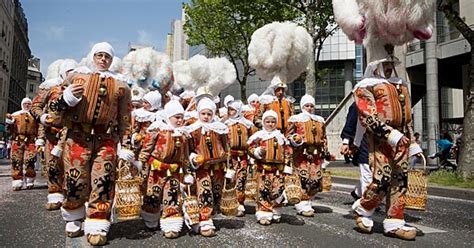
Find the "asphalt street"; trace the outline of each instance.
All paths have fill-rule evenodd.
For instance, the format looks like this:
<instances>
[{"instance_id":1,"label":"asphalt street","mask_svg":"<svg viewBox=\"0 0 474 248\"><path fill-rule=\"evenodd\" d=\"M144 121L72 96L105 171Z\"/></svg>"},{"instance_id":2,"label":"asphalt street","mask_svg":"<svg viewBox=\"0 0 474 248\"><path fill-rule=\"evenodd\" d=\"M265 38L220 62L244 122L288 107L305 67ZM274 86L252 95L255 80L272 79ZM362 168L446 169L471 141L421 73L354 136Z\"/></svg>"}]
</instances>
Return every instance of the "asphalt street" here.
<instances>
[{"instance_id":1,"label":"asphalt street","mask_svg":"<svg viewBox=\"0 0 474 248\"><path fill-rule=\"evenodd\" d=\"M349 192L351 186L344 184L334 184L331 192L320 193L313 203L316 214L314 218L307 218L297 215L292 206L285 207L281 223L268 226L260 226L253 215L255 210L253 206L247 206L247 216L240 218L217 215L214 220L218 230L216 237L206 238L184 232L178 239L170 240L164 238L160 232L145 232L143 223L139 220L114 223L110 231L108 246L113 247L246 247L406 247L474 247L474 201L441 197L429 197L426 212L406 210L406 221L419 229L416 241L405 241L384 236L382 224L384 215L383 208L375 214L375 230L373 234L362 234L353 229L355 224L349 210L352 202ZM64 224L58 211L49 212L44 209L47 193L45 179L40 177L34 189L13 192L10 187L11 183L8 164L0 163L0 247L89 247L84 237L71 239L64 236Z\"/></svg>"}]
</instances>

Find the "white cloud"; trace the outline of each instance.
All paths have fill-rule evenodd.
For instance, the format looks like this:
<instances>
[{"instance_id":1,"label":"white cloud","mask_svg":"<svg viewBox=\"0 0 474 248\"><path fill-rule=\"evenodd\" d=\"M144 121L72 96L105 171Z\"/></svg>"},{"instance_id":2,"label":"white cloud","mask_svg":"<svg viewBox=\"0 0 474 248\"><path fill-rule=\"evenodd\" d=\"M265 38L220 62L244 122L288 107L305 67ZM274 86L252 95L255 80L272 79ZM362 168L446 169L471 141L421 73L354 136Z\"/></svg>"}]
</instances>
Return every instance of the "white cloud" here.
<instances>
[{"instance_id":1,"label":"white cloud","mask_svg":"<svg viewBox=\"0 0 474 248\"><path fill-rule=\"evenodd\" d=\"M46 37L48 40L53 41L62 41L64 38L64 27L62 26L49 26L45 31Z\"/></svg>"}]
</instances>

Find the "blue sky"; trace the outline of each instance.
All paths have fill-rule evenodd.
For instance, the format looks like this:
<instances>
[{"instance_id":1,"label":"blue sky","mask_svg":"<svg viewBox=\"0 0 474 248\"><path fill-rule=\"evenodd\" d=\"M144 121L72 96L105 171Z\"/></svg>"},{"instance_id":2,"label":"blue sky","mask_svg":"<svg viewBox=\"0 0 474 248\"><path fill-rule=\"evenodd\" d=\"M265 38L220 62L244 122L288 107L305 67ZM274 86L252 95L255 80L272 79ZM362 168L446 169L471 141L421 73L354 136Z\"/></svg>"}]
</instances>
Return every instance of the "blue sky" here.
<instances>
[{"instance_id":1,"label":"blue sky","mask_svg":"<svg viewBox=\"0 0 474 248\"><path fill-rule=\"evenodd\" d=\"M152 45L159 51L164 51L166 44L166 36L171 30L171 24L172 20L181 18L181 9L182 3L188 0L21 0L28 21L29 31L29 44L33 55L41 59L41 70L45 76L48 65L56 59L67 58L72 58L79 62L88 52L94 43L102 41L107 41L112 44L118 57L122 58L127 51L129 42Z\"/></svg>"}]
</instances>

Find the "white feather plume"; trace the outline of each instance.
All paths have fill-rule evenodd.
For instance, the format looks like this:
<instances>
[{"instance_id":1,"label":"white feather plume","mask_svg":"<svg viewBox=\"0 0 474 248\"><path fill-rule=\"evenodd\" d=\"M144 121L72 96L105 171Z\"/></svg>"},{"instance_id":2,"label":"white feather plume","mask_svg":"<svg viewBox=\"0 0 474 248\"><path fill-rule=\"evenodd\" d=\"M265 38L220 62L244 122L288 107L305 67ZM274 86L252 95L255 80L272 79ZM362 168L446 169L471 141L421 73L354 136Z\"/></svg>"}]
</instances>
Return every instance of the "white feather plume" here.
<instances>
[{"instance_id":1,"label":"white feather plume","mask_svg":"<svg viewBox=\"0 0 474 248\"><path fill-rule=\"evenodd\" d=\"M202 85L206 84L210 76L210 68L208 59L205 56L201 55L196 55L194 56L188 60L191 72L191 74L198 87Z\"/></svg>"},{"instance_id":2,"label":"white feather plume","mask_svg":"<svg viewBox=\"0 0 474 248\"><path fill-rule=\"evenodd\" d=\"M208 80L208 90L211 95L216 96L223 90L235 82L236 78L236 72L235 68L231 62L227 59L223 57L212 58L208 59L208 63L210 68L210 76Z\"/></svg>"},{"instance_id":3,"label":"white feather plume","mask_svg":"<svg viewBox=\"0 0 474 248\"><path fill-rule=\"evenodd\" d=\"M64 60L63 59L59 59L54 61L48 66L47 75L45 80L52 79L60 77L60 70L61 64L62 64Z\"/></svg>"},{"instance_id":4,"label":"white feather plume","mask_svg":"<svg viewBox=\"0 0 474 248\"><path fill-rule=\"evenodd\" d=\"M256 69L257 74L263 79L269 80L278 75L284 83L290 83L298 77L306 68L312 55L312 39L308 32L302 27L298 26L296 23L288 22L281 23L277 22L273 22L260 28L253 33L248 49L249 55L248 59L250 66Z\"/></svg>"},{"instance_id":5,"label":"white feather plume","mask_svg":"<svg viewBox=\"0 0 474 248\"><path fill-rule=\"evenodd\" d=\"M112 63L109 69L110 71L114 72L121 73L122 69L122 60L118 57L114 56Z\"/></svg>"},{"instance_id":6,"label":"white feather plume","mask_svg":"<svg viewBox=\"0 0 474 248\"><path fill-rule=\"evenodd\" d=\"M191 73L191 69L188 61L184 60L180 60L173 63L173 73L176 84L178 85L186 91L193 91L197 88L193 80Z\"/></svg>"}]
</instances>

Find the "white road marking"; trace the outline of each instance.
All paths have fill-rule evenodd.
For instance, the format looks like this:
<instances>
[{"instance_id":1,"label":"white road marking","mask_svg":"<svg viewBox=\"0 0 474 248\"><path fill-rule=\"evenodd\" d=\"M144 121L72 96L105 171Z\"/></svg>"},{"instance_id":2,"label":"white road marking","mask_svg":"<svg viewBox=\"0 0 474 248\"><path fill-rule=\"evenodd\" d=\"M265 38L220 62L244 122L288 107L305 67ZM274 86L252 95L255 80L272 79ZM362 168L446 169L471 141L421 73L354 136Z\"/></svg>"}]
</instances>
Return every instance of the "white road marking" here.
<instances>
[{"instance_id":1,"label":"white road marking","mask_svg":"<svg viewBox=\"0 0 474 248\"><path fill-rule=\"evenodd\" d=\"M472 200L462 199L447 197L440 196L428 195L428 199L433 199L444 200L455 201L459 202L472 203L474 204L474 201ZM334 183L332 183L333 188L334 187L346 189L353 189L354 187L353 185ZM335 190L330 190L332 191L340 193L349 194L348 192Z\"/></svg>"}]
</instances>

